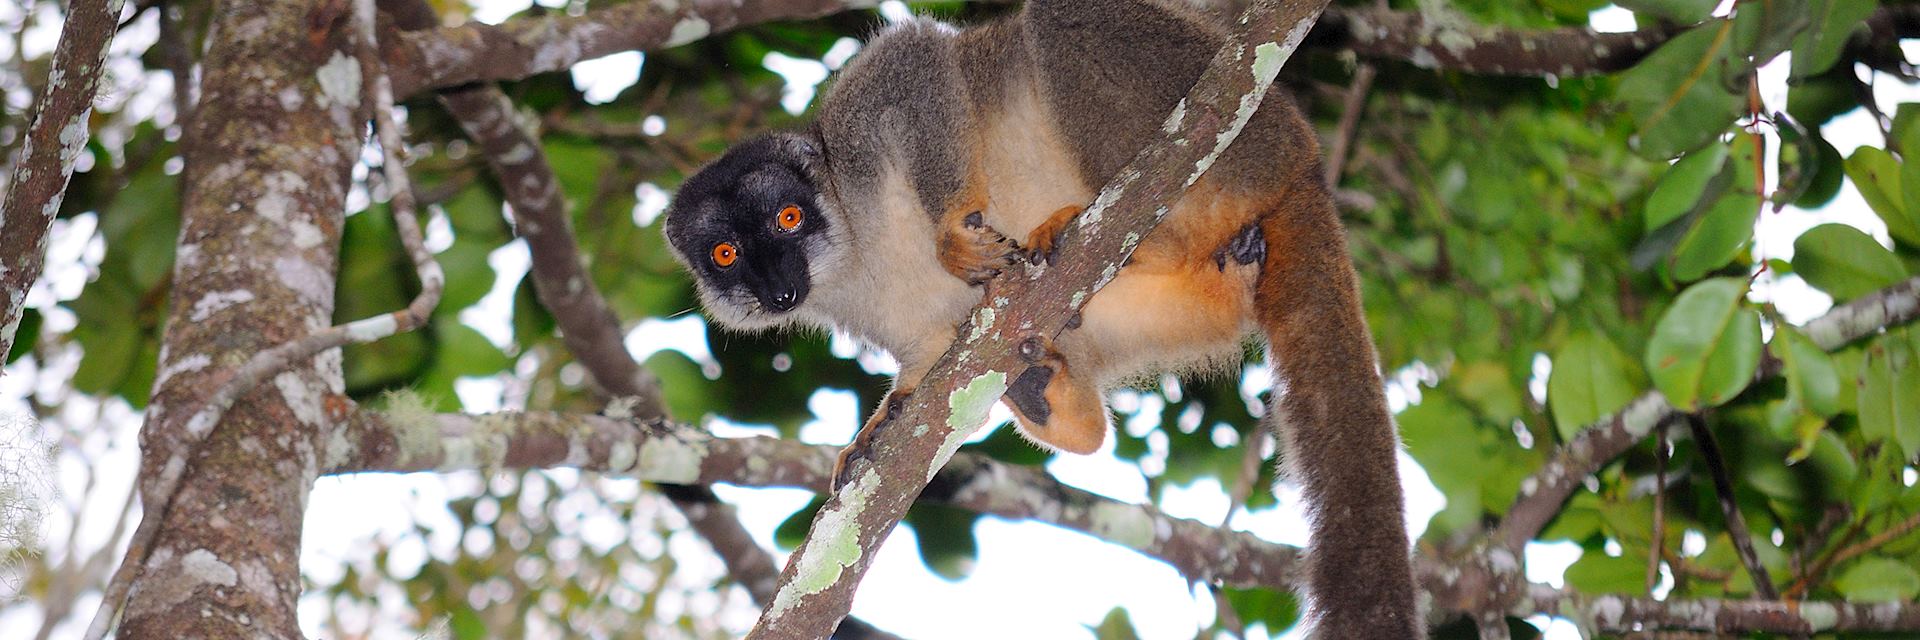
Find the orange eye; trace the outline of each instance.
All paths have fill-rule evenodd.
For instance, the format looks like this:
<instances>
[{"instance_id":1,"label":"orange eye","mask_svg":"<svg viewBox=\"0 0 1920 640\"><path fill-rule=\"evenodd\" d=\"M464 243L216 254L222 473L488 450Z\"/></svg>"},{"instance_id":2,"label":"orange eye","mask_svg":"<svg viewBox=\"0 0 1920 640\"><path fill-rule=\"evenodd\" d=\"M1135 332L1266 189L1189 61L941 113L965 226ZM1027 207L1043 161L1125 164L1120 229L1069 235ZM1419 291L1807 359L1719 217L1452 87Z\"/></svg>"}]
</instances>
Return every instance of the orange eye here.
<instances>
[{"instance_id":1,"label":"orange eye","mask_svg":"<svg viewBox=\"0 0 1920 640\"><path fill-rule=\"evenodd\" d=\"M729 267L736 262L738 255L737 249L731 243L721 243L714 246L712 250L711 257L712 261L718 266L724 268Z\"/></svg>"},{"instance_id":2,"label":"orange eye","mask_svg":"<svg viewBox=\"0 0 1920 640\"><path fill-rule=\"evenodd\" d=\"M803 220L804 214L802 210L796 205L788 205L779 212L776 221L779 228L784 231L792 231L798 228Z\"/></svg>"}]
</instances>

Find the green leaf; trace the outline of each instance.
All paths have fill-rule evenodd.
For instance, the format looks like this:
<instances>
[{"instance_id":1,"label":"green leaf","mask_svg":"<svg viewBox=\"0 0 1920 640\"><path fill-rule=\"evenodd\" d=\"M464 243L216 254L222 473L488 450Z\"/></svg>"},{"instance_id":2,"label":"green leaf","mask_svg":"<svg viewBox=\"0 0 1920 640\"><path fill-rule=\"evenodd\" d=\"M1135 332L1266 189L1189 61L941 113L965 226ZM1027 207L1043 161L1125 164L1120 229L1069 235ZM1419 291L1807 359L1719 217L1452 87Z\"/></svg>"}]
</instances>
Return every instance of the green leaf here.
<instances>
[{"instance_id":1,"label":"green leaf","mask_svg":"<svg viewBox=\"0 0 1920 640\"><path fill-rule=\"evenodd\" d=\"M1563 578L1567 586L1591 593L1625 593L1638 592L1645 589L1646 560L1626 555L1611 557L1594 550L1586 550L1575 563L1568 567Z\"/></svg>"},{"instance_id":2,"label":"green leaf","mask_svg":"<svg viewBox=\"0 0 1920 640\"><path fill-rule=\"evenodd\" d=\"M1652 158L1669 158L1709 143L1725 132L1740 114L1744 104L1743 97L1729 90L1729 65L1738 65L1745 73L1743 61L1728 62L1733 43L1733 21L1717 20L1690 30L1669 41L1623 75L1617 91L1637 126L1636 136L1629 141L1641 155Z\"/></svg>"},{"instance_id":3,"label":"green leaf","mask_svg":"<svg viewBox=\"0 0 1920 640\"><path fill-rule=\"evenodd\" d=\"M1245 624L1264 623L1268 630L1287 629L1295 624L1299 617L1299 605L1292 593L1283 590L1263 589L1238 589L1223 586L1220 592Z\"/></svg>"},{"instance_id":4,"label":"green leaf","mask_svg":"<svg viewBox=\"0 0 1920 640\"><path fill-rule=\"evenodd\" d=\"M1817 130L1836 116L1858 108L1853 87L1856 80L1851 69L1837 68L1831 72L1799 80L1788 89L1787 111L1793 118L1812 130ZM1796 52L1795 59L1800 58Z\"/></svg>"},{"instance_id":5,"label":"green leaf","mask_svg":"<svg viewBox=\"0 0 1920 640\"><path fill-rule=\"evenodd\" d=\"M1696 280L1726 265L1739 255L1751 237L1760 209L1759 199L1753 192L1742 190L1730 190L1696 219L1675 246L1669 265L1669 275L1678 282L1685 282ZM1740 171L1741 167L1729 167L1728 171Z\"/></svg>"},{"instance_id":6,"label":"green leaf","mask_svg":"<svg viewBox=\"0 0 1920 640\"><path fill-rule=\"evenodd\" d=\"M1742 299L1746 291L1745 281L1737 278L1715 278L1697 283L1680 294L1655 327L1647 349L1646 364L1653 383L1674 406L1690 411L1721 404L1735 396L1748 385L1759 362L1761 347L1758 315L1743 306Z\"/></svg>"},{"instance_id":7,"label":"green leaf","mask_svg":"<svg viewBox=\"0 0 1920 640\"><path fill-rule=\"evenodd\" d=\"M1052 456L1050 452L1034 444L1018 434L1017 429L1007 425L1000 427L995 427L991 433L980 442L963 445L962 451L985 455L1004 463L1033 466L1045 464Z\"/></svg>"},{"instance_id":8,"label":"green leaf","mask_svg":"<svg viewBox=\"0 0 1920 640\"><path fill-rule=\"evenodd\" d=\"M1766 1L1737 4L1733 16L1735 23L1736 57L1751 57L1756 63L1764 64L1789 47L1797 37L1812 23L1807 6L1808 0L1770 0Z\"/></svg>"},{"instance_id":9,"label":"green leaf","mask_svg":"<svg viewBox=\"0 0 1920 640\"><path fill-rule=\"evenodd\" d=\"M1904 452L1900 459L1910 459L1920 451L1920 356L1905 331L1888 333L1877 338L1868 349L1862 371L1858 398L1861 433L1872 441L1891 441Z\"/></svg>"},{"instance_id":10,"label":"green leaf","mask_svg":"<svg viewBox=\"0 0 1920 640\"><path fill-rule=\"evenodd\" d=\"M33 351L34 346L38 339L43 316L35 309L22 309L22 315L16 330L13 343L10 352L5 355L4 359L0 359L0 363L11 364L23 356Z\"/></svg>"},{"instance_id":11,"label":"green leaf","mask_svg":"<svg viewBox=\"0 0 1920 640\"><path fill-rule=\"evenodd\" d=\"M1785 376L1789 383L1788 400L1797 407L1820 416L1831 416L1839 411L1840 379L1831 357L1797 329L1781 323L1775 327L1774 353L1781 359Z\"/></svg>"},{"instance_id":12,"label":"green leaf","mask_svg":"<svg viewBox=\"0 0 1920 640\"><path fill-rule=\"evenodd\" d=\"M774 535L776 548L786 552L796 549L805 539L810 527L818 512L825 505L825 496L815 498L807 505L796 511L776 527Z\"/></svg>"},{"instance_id":13,"label":"green leaf","mask_svg":"<svg viewBox=\"0 0 1920 640\"><path fill-rule=\"evenodd\" d=\"M1717 3L1713 0L1620 0L1617 4L1638 14L1646 14L1659 17L1678 24L1692 24L1705 19Z\"/></svg>"},{"instance_id":14,"label":"green leaf","mask_svg":"<svg viewBox=\"0 0 1920 640\"><path fill-rule=\"evenodd\" d=\"M1114 607L1097 626L1089 627L1096 640L1138 640L1139 636L1135 630L1125 609L1121 607Z\"/></svg>"},{"instance_id":15,"label":"green leaf","mask_svg":"<svg viewBox=\"0 0 1920 640\"><path fill-rule=\"evenodd\" d=\"M1522 401L1509 370L1497 362L1479 361L1461 365L1453 373L1451 380L1459 397L1472 403L1482 416L1492 421L1506 423L1519 416L1522 410Z\"/></svg>"},{"instance_id":16,"label":"green leaf","mask_svg":"<svg viewBox=\"0 0 1920 640\"><path fill-rule=\"evenodd\" d=\"M1644 387L1644 375L1630 357L1602 335L1594 332L1582 332L1569 339L1552 358L1553 367L1548 381L1547 400L1562 439L1569 439L1583 427L1625 406Z\"/></svg>"},{"instance_id":17,"label":"green leaf","mask_svg":"<svg viewBox=\"0 0 1920 640\"><path fill-rule=\"evenodd\" d=\"M1659 228L1690 212L1706 193L1709 181L1722 170L1728 155L1728 145L1709 145L1686 155L1669 167L1656 183L1648 197L1644 212L1645 228L1650 230Z\"/></svg>"},{"instance_id":18,"label":"green leaf","mask_svg":"<svg viewBox=\"0 0 1920 640\"><path fill-rule=\"evenodd\" d=\"M1900 560L1870 555L1856 563L1834 581L1834 586L1848 602L1903 602L1911 600L1920 592L1920 575L1915 568Z\"/></svg>"},{"instance_id":19,"label":"green leaf","mask_svg":"<svg viewBox=\"0 0 1920 640\"><path fill-rule=\"evenodd\" d=\"M1783 156L1782 186L1776 191L1775 208L1776 212L1785 201L1804 209L1819 208L1832 201L1844 182L1844 159L1834 147L1814 130L1804 134L1783 135L1783 154L1792 149L1791 158ZM1790 127L1782 131L1798 131Z\"/></svg>"},{"instance_id":20,"label":"green leaf","mask_svg":"<svg viewBox=\"0 0 1920 640\"><path fill-rule=\"evenodd\" d=\"M1920 224L1917 224L1904 203L1903 178L1899 162L1886 150L1869 146L1861 146L1844 162L1845 172L1869 205L1888 226L1890 234L1897 240L1912 246L1920 246Z\"/></svg>"},{"instance_id":21,"label":"green leaf","mask_svg":"<svg viewBox=\"0 0 1920 640\"><path fill-rule=\"evenodd\" d=\"M934 573L948 580L959 580L969 576L977 557L978 550L973 525L981 518L978 513L949 506L926 503L916 503L910 507L904 521L913 528L919 552L924 564Z\"/></svg>"},{"instance_id":22,"label":"green leaf","mask_svg":"<svg viewBox=\"0 0 1920 640\"><path fill-rule=\"evenodd\" d=\"M1865 28L1865 20L1876 8L1877 0L1812 0L1808 3L1811 24L1794 39L1790 78L1798 79L1824 72L1837 62L1846 42L1854 32Z\"/></svg>"},{"instance_id":23,"label":"green leaf","mask_svg":"<svg viewBox=\"0 0 1920 640\"><path fill-rule=\"evenodd\" d=\"M1897 256L1865 233L1845 224L1831 223L1814 227L1794 240L1794 271L1813 286L1833 296L1838 303L1871 293L1906 279L1907 271Z\"/></svg>"}]
</instances>

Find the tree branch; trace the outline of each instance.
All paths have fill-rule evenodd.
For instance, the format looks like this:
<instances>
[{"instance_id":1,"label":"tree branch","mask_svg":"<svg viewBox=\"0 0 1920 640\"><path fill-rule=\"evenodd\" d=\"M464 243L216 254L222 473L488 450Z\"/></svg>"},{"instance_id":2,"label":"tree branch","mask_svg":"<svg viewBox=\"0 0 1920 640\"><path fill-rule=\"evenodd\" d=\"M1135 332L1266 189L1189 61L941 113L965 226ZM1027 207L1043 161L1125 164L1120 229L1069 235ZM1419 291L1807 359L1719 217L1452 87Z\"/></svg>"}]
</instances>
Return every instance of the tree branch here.
<instances>
[{"instance_id":1,"label":"tree branch","mask_svg":"<svg viewBox=\"0 0 1920 640\"><path fill-rule=\"evenodd\" d=\"M348 448L328 452L327 459L342 461L322 474L570 467L658 482L719 483L750 487L801 488L824 493L836 449L768 437L716 438L688 425L656 420L639 422L595 415L539 412L480 415L437 414L423 405L400 403L384 412L362 410L350 416L344 436L333 441ZM1004 518L1044 522L1120 544L1168 563L1190 580L1241 588L1287 588L1295 573L1299 549L1159 512L1151 506L1122 503L1065 486L1042 471L960 452L934 478L918 499ZM1831 624L1834 630L1920 630L1914 605L1850 605L1822 602L1796 602L1799 614L1788 614L1781 603L1761 601L1683 600L1660 601L1611 595L1595 596L1531 583L1501 612L1519 617L1554 611L1611 633L1647 629L1794 632L1794 620ZM1438 609L1474 613L1458 607L1460 584L1443 584L1449 571L1430 558L1419 566Z\"/></svg>"},{"instance_id":2,"label":"tree branch","mask_svg":"<svg viewBox=\"0 0 1920 640\"><path fill-rule=\"evenodd\" d=\"M678 46L712 34L766 22L812 18L873 5L863 0L750 0L719 2L688 0L684 2L632 2L594 10L578 16L557 14L515 19L499 25L472 23L403 35L397 50L390 53L396 85L401 95L477 82L511 80L568 68L575 63L620 52Z\"/></svg>"},{"instance_id":3,"label":"tree branch","mask_svg":"<svg viewBox=\"0 0 1920 640\"><path fill-rule=\"evenodd\" d=\"M107 53L124 0L76 0L70 5L50 67L48 82L27 125L21 150L9 179L4 204L0 204L0 363L12 350L27 293L41 273L47 246L47 235L60 206L77 159L90 137L89 117Z\"/></svg>"},{"instance_id":4,"label":"tree branch","mask_svg":"<svg viewBox=\"0 0 1920 640\"><path fill-rule=\"evenodd\" d=\"M1701 631L1719 634L1769 633L1790 634L1841 632L1896 632L1920 630L1920 604L1893 602L1866 604L1710 599L1657 601L1650 598L1632 598L1613 595L1593 596L1537 584L1531 586L1525 614L1547 611L1571 618L1585 627L1605 633L1625 633L1652 629Z\"/></svg>"},{"instance_id":5,"label":"tree branch","mask_svg":"<svg viewBox=\"0 0 1920 640\"><path fill-rule=\"evenodd\" d=\"M766 437L716 438L692 426L660 420L633 421L595 415L536 412L483 415L439 414L401 402L386 412L360 411L349 420L347 436L334 442L350 448L329 452L329 459L344 461L322 473L446 471L477 468L534 469L562 466L631 476L641 480L688 485L723 483L737 486L802 488L826 494L837 449ZM961 454L935 476L919 499L996 516L1045 522L1120 544L1165 561L1190 579L1239 587L1286 588L1298 550L1244 533L1223 530L1192 520L1168 516L1148 506L1123 503L1063 485L1043 471L1000 463L981 456Z\"/></svg>"},{"instance_id":6,"label":"tree branch","mask_svg":"<svg viewBox=\"0 0 1920 640\"><path fill-rule=\"evenodd\" d=\"M1585 478L1642 440L1659 424L1678 414L1658 391L1650 391L1629 403L1624 409L1585 428L1560 448L1549 462L1522 482L1520 494L1494 535L1510 549L1520 549L1543 529ZM1799 329L1824 350L1833 350L1886 328L1911 322L1920 315L1920 277L1916 277L1835 308ZM1763 371L1762 375L1769 377L1778 373Z\"/></svg>"},{"instance_id":7,"label":"tree branch","mask_svg":"<svg viewBox=\"0 0 1920 640\"><path fill-rule=\"evenodd\" d=\"M563 70L578 62L625 51L646 51L675 46L711 34L773 21L808 19L870 5L859 0L744 0L738 3L685 2L670 10L653 3L633 3L592 10L576 17L556 14L510 20L498 26L472 23L410 34L389 54L400 95L476 82L516 80L537 74ZM1351 52L1365 58L1406 62L1422 68L1490 75L1567 77L1608 73L1626 69L1685 29L1660 26L1627 33L1598 33L1586 28L1522 29L1481 25L1455 14L1332 7L1307 38L1306 47ZM1920 22L1899 5L1879 8L1871 21L1873 43L1920 35ZM975 0L997 4L1008 0Z\"/></svg>"}]
</instances>

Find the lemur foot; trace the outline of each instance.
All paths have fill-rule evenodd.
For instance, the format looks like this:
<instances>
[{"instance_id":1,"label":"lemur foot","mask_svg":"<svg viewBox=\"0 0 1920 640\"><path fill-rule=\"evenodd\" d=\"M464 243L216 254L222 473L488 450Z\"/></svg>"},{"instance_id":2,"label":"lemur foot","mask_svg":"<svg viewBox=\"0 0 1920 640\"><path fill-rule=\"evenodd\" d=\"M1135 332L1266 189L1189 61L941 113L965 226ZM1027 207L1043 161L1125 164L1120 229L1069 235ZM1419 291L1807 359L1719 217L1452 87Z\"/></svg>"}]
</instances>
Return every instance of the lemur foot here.
<instances>
[{"instance_id":1,"label":"lemur foot","mask_svg":"<svg viewBox=\"0 0 1920 640\"><path fill-rule=\"evenodd\" d=\"M1265 262L1267 243L1260 225L1256 222L1248 225L1214 253L1214 257L1218 270L1225 271L1229 259L1238 265L1261 264Z\"/></svg>"},{"instance_id":2,"label":"lemur foot","mask_svg":"<svg viewBox=\"0 0 1920 640\"><path fill-rule=\"evenodd\" d=\"M1060 208L1029 233L1025 246L1029 262L1035 264L1052 263L1059 239L1068 224L1083 211L1082 207L1075 205Z\"/></svg>"},{"instance_id":3,"label":"lemur foot","mask_svg":"<svg viewBox=\"0 0 1920 640\"><path fill-rule=\"evenodd\" d=\"M882 406L872 415L848 445L842 449L836 457L834 466L829 477L831 491L836 493L849 482L848 471L850 464L854 459L870 455L871 442L879 430L895 419L902 410L910 391L904 390L896 390L888 395Z\"/></svg>"},{"instance_id":4,"label":"lemur foot","mask_svg":"<svg viewBox=\"0 0 1920 640\"><path fill-rule=\"evenodd\" d=\"M954 219L941 234L938 243L938 257L941 263L950 273L972 285L984 284L1018 263L1020 256L1018 244L983 222L982 214L976 211Z\"/></svg>"},{"instance_id":5,"label":"lemur foot","mask_svg":"<svg viewBox=\"0 0 1920 640\"><path fill-rule=\"evenodd\" d=\"M1107 428L1106 408L1097 388L1088 381L1075 375L1063 357L1048 347L1046 355L1036 364L1021 372L1008 387L1003 400L1014 412L1022 432L1032 440L1048 447L1083 455L1097 450L1103 442Z\"/></svg>"}]
</instances>

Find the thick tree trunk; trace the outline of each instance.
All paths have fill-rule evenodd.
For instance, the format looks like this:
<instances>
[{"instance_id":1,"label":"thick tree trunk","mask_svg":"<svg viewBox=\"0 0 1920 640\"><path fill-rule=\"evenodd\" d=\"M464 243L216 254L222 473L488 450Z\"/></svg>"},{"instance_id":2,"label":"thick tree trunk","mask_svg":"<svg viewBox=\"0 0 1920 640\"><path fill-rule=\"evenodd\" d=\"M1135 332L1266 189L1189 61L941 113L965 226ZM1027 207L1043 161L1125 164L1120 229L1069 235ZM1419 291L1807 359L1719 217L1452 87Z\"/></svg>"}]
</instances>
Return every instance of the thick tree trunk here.
<instances>
[{"instance_id":1,"label":"thick tree trunk","mask_svg":"<svg viewBox=\"0 0 1920 640\"><path fill-rule=\"evenodd\" d=\"M254 353L330 325L344 196L361 129L360 68L348 49L352 33L343 4L267 0L219 3L207 56L199 114L185 139L188 163L178 256L158 379L143 431L143 492L173 451L188 418L236 367ZM206 441L165 514L157 513L155 496L147 495L147 518L161 518L158 539L141 566L120 631L122 638L299 636L294 606L300 589L298 562L303 511L326 441L345 412L337 349L280 374L240 400Z\"/></svg>"}]
</instances>

